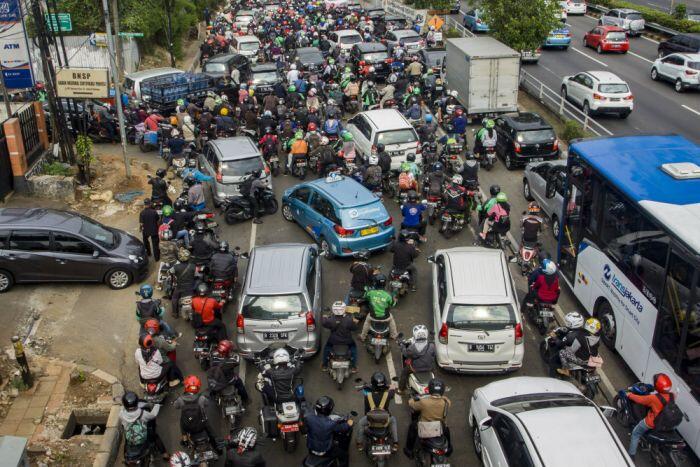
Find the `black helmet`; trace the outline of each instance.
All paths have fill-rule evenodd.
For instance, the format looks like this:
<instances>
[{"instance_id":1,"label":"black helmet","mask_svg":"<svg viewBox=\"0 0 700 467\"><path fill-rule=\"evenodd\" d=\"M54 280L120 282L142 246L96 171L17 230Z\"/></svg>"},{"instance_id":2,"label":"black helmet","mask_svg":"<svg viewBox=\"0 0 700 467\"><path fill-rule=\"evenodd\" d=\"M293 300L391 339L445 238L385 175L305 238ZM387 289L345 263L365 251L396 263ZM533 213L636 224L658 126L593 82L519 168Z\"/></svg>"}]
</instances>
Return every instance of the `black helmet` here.
<instances>
[{"instance_id":1,"label":"black helmet","mask_svg":"<svg viewBox=\"0 0 700 467\"><path fill-rule=\"evenodd\" d=\"M428 387L429 393L432 395L443 395L445 391L445 386L443 381L439 379L435 378L434 378L430 380Z\"/></svg>"},{"instance_id":2,"label":"black helmet","mask_svg":"<svg viewBox=\"0 0 700 467\"><path fill-rule=\"evenodd\" d=\"M385 145L382 143L378 143L376 146L377 152L381 152L385 151Z\"/></svg>"},{"instance_id":3,"label":"black helmet","mask_svg":"<svg viewBox=\"0 0 700 467\"><path fill-rule=\"evenodd\" d=\"M437 142L433 141L429 144L429 148L431 152L433 152L437 151L437 146L438 148Z\"/></svg>"},{"instance_id":4,"label":"black helmet","mask_svg":"<svg viewBox=\"0 0 700 467\"><path fill-rule=\"evenodd\" d=\"M373 277L374 288L379 289L384 289L386 284L386 280L387 280L385 275L381 273L377 274Z\"/></svg>"},{"instance_id":5,"label":"black helmet","mask_svg":"<svg viewBox=\"0 0 700 467\"><path fill-rule=\"evenodd\" d=\"M333 399L327 396L321 396L316 402L314 406L315 411L317 415L322 415L326 416L330 415L334 407L334 403Z\"/></svg>"},{"instance_id":6,"label":"black helmet","mask_svg":"<svg viewBox=\"0 0 700 467\"><path fill-rule=\"evenodd\" d=\"M377 371L372 375L371 380L371 386L374 391L384 390L388 387L388 383L387 378L381 371Z\"/></svg>"},{"instance_id":7,"label":"black helmet","mask_svg":"<svg viewBox=\"0 0 700 467\"><path fill-rule=\"evenodd\" d=\"M184 201L181 199L179 198L174 201L173 206L174 210L177 211L185 210L186 209L186 205Z\"/></svg>"},{"instance_id":8,"label":"black helmet","mask_svg":"<svg viewBox=\"0 0 700 467\"><path fill-rule=\"evenodd\" d=\"M156 170L156 176L162 178L166 176L167 172L165 169L161 168Z\"/></svg>"},{"instance_id":9,"label":"black helmet","mask_svg":"<svg viewBox=\"0 0 700 467\"><path fill-rule=\"evenodd\" d=\"M131 411L135 410L138 406L139 401L138 397L134 392L130 391L126 391L122 397L122 405L127 411Z\"/></svg>"},{"instance_id":10,"label":"black helmet","mask_svg":"<svg viewBox=\"0 0 700 467\"><path fill-rule=\"evenodd\" d=\"M199 221L195 223L195 232L198 233L204 233L206 229L204 222Z\"/></svg>"},{"instance_id":11,"label":"black helmet","mask_svg":"<svg viewBox=\"0 0 700 467\"><path fill-rule=\"evenodd\" d=\"M409 201L417 201L419 197L415 190L410 190L407 195Z\"/></svg>"},{"instance_id":12,"label":"black helmet","mask_svg":"<svg viewBox=\"0 0 700 467\"><path fill-rule=\"evenodd\" d=\"M229 250L229 245L227 241L223 240L219 242L219 251L224 252L228 252Z\"/></svg>"},{"instance_id":13,"label":"black helmet","mask_svg":"<svg viewBox=\"0 0 700 467\"><path fill-rule=\"evenodd\" d=\"M499 185L495 184L493 186L492 184L489 190L492 197L493 196L499 195L497 194L500 193L501 189Z\"/></svg>"},{"instance_id":14,"label":"black helmet","mask_svg":"<svg viewBox=\"0 0 700 467\"><path fill-rule=\"evenodd\" d=\"M411 153L412 154L408 154L407 159L408 162L415 162L416 158L415 154Z\"/></svg>"},{"instance_id":15,"label":"black helmet","mask_svg":"<svg viewBox=\"0 0 700 467\"><path fill-rule=\"evenodd\" d=\"M404 242L405 242L413 236L412 232L406 229L402 229L399 233L399 241Z\"/></svg>"},{"instance_id":16,"label":"black helmet","mask_svg":"<svg viewBox=\"0 0 700 467\"><path fill-rule=\"evenodd\" d=\"M191 186L195 184L196 182L194 175L190 174L185 177L184 182L187 186Z\"/></svg>"},{"instance_id":17,"label":"black helmet","mask_svg":"<svg viewBox=\"0 0 700 467\"><path fill-rule=\"evenodd\" d=\"M260 178L262 171L258 169L255 170L251 172L251 176L254 178Z\"/></svg>"},{"instance_id":18,"label":"black helmet","mask_svg":"<svg viewBox=\"0 0 700 467\"><path fill-rule=\"evenodd\" d=\"M443 172L444 168L442 163L440 162L435 162L432 167L433 171L436 172Z\"/></svg>"},{"instance_id":19,"label":"black helmet","mask_svg":"<svg viewBox=\"0 0 700 467\"><path fill-rule=\"evenodd\" d=\"M196 290L197 294L201 296L203 296L207 295L208 291L208 287L207 286L205 283L201 283L197 286Z\"/></svg>"},{"instance_id":20,"label":"black helmet","mask_svg":"<svg viewBox=\"0 0 700 467\"><path fill-rule=\"evenodd\" d=\"M370 251L367 249L363 249L354 253L353 256L356 259L366 261L369 259L370 255Z\"/></svg>"}]
</instances>

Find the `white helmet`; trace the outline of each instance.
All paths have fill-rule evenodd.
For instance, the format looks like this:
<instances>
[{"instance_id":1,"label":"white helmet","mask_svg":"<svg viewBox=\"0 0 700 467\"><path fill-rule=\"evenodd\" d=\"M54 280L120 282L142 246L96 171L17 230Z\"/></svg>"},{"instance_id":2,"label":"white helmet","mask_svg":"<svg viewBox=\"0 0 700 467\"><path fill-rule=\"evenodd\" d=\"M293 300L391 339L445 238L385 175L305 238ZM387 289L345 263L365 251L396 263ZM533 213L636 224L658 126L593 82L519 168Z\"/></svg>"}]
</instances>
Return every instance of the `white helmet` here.
<instances>
[{"instance_id":1,"label":"white helmet","mask_svg":"<svg viewBox=\"0 0 700 467\"><path fill-rule=\"evenodd\" d=\"M243 427L235 437L233 441L237 443L239 449L244 451L254 447L256 443L258 434L256 429L252 427Z\"/></svg>"},{"instance_id":2,"label":"white helmet","mask_svg":"<svg viewBox=\"0 0 700 467\"><path fill-rule=\"evenodd\" d=\"M542 269L545 275L554 275L557 271L557 267L553 260L545 259L542 263Z\"/></svg>"},{"instance_id":3,"label":"white helmet","mask_svg":"<svg viewBox=\"0 0 700 467\"><path fill-rule=\"evenodd\" d=\"M429 335L428 329L425 325L419 324L420 325L415 325L412 330L413 339L416 341L427 340Z\"/></svg>"},{"instance_id":4,"label":"white helmet","mask_svg":"<svg viewBox=\"0 0 700 467\"><path fill-rule=\"evenodd\" d=\"M368 70L370 74L375 72L375 68L374 66L370 66ZM374 82L372 81L368 81L368 86L372 87L373 85L374 87Z\"/></svg>"},{"instance_id":5,"label":"white helmet","mask_svg":"<svg viewBox=\"0 0 700 467\"><path fill-rule=\"evenodd\" d=\"M285 363L289 363L290 359L290 358L289 354L287 350L283 348L281 348L274 351L273 356L273 364L277 365Z\"/></svg>"},{"instance_id":6,"label":"white helmet","mask_svg":"<svg viewBox=\"0 0 700 467\"><path fill-rule=\"evenodd\" d=\"M458 97L458 91L456 90L452 90L450 93L450 95L456 98Z\"/></svg>"},{"instance_id":7,"label":"white helmet","mask_svg":"<svg viewBox=\"0 0 700 467\"><path fill-rule=\"evenodd\" d=\"M601 328L601 324L599 320L595 318L589 318L585 321L584 328L584 329L593 335L597 335L599 332Z\"/></svg>"},{"instance_id":8,"label":"white helmet","mask_svg":"<svg viewBox=\"0 0 700 467\"><path fill-rule=\"evenodd\" d=\"M183 120L184 120L184 123L189 124L191 124L191 117L190 115L186 115Z\"/></svg>"},{"instance_id":9,"label":"white helmet","mask_svg":"<svg viewBox=\"0 0 700 467\"><path fill-rule=\"evenodd\" d=\"M295 70L297 69L296 64L291 64L290 68L291 70Z\"/></svg>"},{"instance_id":10,"label":"white helmet","mask_svg":"<svg viewBox=\"0 0 700 467\"><path fill-rule=\"evenodd\" d=\"M329 143L329 139L325 136L324 135L321 139L320 144L323 145L328 145Z\"/></svg>"},{"instance_id":11,"label":"white helmet","mask_svg":"<svg viewBox=\"0 0 700 467\"><path fill-rule=\"evenodd\" d=\"M341 301L337 301L332 304L332 313L337 316L342 316L345 314L346 310L346 304Z\"/></svg>"},{"instance_id":12,"label":"white helmet","mask_svg":"<svg viewBox=\"0 0 700 467\"><path fill-rule=\"evenodd\" d=\"M177 128L173 128L171 132L171 136L174 137L176 137L180 135L180 133L178 129Z\"/></svg>"},{"instance_id":13,"label":"white helmet","mask_svg":"<svg viewBox=\"0 0 700 467\"><path fill-rule=\"evenodd\" d=\"M187 467L191 466L191 462L190 458L188 454L182 451L178 451L173 453L169 461L169 465L172 467Z\"/></svg>"},{"instance_id":14,"label":"white helmet","mask_svg":"<svg viewBox=\"0 0 700 467\"><path fill-rule=\"evenodd\" d=\"M457 174L454 174L452 178L452 183L459 185L461 185L463 181L463 177L461 175Z\"/></svg>"},{"instance_id":15,"label":"white helmet","mask_svg":"<svg viewBox=\"0 0 700 467\"><path fill-rule=\"evenodd\" d=\"M564 322L565 326L569 329L577 329L582 327L584 323L583 316L578 312L574 311L566 314L564 318Z\"/></svg>"},{"instance_id":16,"label":"white helmet","mask_svg":"<svg viewBox=\"0 0 700 467\"><path fill-rule=\"evenodd\" d=\"M222 92L221 98L223 102L228 102L229 98L228 99L228 95L227 95L223 93Z\"/></svg>"},{"instance_id":17,"label":"white helmet","mask_svg":"<svg viewBox=\"0 0 700 467\"><path fill-rule=\"evenodd\" d=\"M368 159L369 165L371 165L373 166L378 164L379 160L377 155L371 154Z\"/></svg>"},{"instance_id":18,"label":"white helmet","mask_svg":"<svg viewBox=\"0 0 700 467\"><path fill-rule=\"evenodd\" d=\"M308 92L309 97L310 96L314 96L316 93L317 92L315 88L311 88Z\"/></svg>"}]
</instances>

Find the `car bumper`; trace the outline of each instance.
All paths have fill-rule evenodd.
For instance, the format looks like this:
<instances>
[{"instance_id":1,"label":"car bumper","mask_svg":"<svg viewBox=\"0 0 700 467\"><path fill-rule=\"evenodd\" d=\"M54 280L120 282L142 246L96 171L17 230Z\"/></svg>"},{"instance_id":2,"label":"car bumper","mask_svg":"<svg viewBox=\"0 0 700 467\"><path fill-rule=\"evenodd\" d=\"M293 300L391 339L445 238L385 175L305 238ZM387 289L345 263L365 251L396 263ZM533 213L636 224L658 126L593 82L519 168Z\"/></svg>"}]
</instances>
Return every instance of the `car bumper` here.
<instances>
[{"instance_id":1,"label":"car bumper","mask_svg":"<svg viewBox=\"0 0 700 467\"><path fill-rule=\"evenodd\" d=\"M390 246L395 236L395 230L393 226L374 235L365 237L336 239L331 244L333 254L340 257L352 256L356 252L365 249L374 252L386 248Z\"/></svg>"},{"instance_id":2,"label":"car bumper","mask_svg":"<svg viewBox=\"0 0 700 467\"><path fill-rule=\"evenodd\" d=\"M700 88L700 81L696 82L689 82L681 81L683 89L688 89L699 90Z\"/></svg>"},{"instance_id":3,"label":"car bumper","mask_svg":"<svg viewBox=\"0 0 700 467\"><path fill-rule=\"evenodd\" d=\"M274 342L266 343L246 344L244 336L236 337L236 349L240 356L248 360L252 360L256 355L272 345ZM300 347L304 352L303 358L306 359L313 357L318 352L320 343L318 339L314 339L314 345ZM292 347L295 347L294 342L288 342L287 344Z\"/></svg>"},{"instance_id":4,"label":"car bumper","mask_svg":"<svg viewBox=\"0 0 700 467\"><path fill-rule=\"evenodd\" d=\"M584 15L587 11L587 6L584 4L580 4L582 5L571 6L567 8L567 15L576 14Z\"/></svg>"},{"instance_id":5,"label":"car bumper","mask_svg":"<svg viewBox=\"0 0 700 467\"><path fill-rule=\"evenodd\" d=\"M551 38L547 38L545 41L544 46L547 47L567 47L571 45L571 39L570 37L562 38L557 38L553 37Z\"/></svg>"},{"instance_id":6,"label":"car bumper","mask_svg":"<svg viewBox=\"0 0 700 467\"><path fill-rule=\"evenodd\" d=\"M519 370L522 366L524 349L522 344L517 346L513 358L507 361L483 362L475 362L457 361L450 359L447 355L447 345L438 344L436 347L436 358L438 366L442 369L449 372L468 374L494 374L507 373Z\"/></svg>"},{"instance_id":7,"label":"car bumper","mask_svg":"<svg viewBox=\"0 0 700 467\"><path fill-rule=\"evenodd\" d=\"M629 45L628 43L626 44L601 44L601 48L603 51L610 52L627 52L629 49Z\"/></svg>"},{"instance_id":8,"label":"car bumper","mask_svg":"<svg viewBox=\"0 0 700 467\"><path fill-rule=\"evenodd\" d=\"M512 159L515 165L524 166L530 163L534 163L551 160L555 160L559 158L560 154L558 150L551 152L543 153L539 154L523 155L515 153Z\"/></svg>"},{"instance_id":9,"label":"car bumper","mask_svg":"<svg viewBox=\"0 0 700 467\"><path fill-rule=\"evenodd\" d=\"M626 106L620 105L616 105L608 103L602 103L598 104L590 105L590 110L600 113L610 113L617 114L628 113L633 110L633 105L627 105Z\"/></svg>"}]
</instances>

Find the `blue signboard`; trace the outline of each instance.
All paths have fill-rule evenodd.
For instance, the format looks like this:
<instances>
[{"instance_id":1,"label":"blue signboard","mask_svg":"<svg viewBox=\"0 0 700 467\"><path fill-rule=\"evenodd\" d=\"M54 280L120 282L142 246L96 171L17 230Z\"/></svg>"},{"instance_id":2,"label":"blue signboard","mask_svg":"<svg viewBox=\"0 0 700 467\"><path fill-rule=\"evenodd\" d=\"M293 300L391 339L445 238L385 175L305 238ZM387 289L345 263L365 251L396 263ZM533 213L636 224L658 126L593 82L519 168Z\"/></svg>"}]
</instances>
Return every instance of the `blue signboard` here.
<instances>
[{"instance_id":1,"label":"blue signboard","mask_svg":"<svg viewBox=\"0 0 700 467\"><path fill-rule=\"evenodd\" d=\"M28 44L22 16L20 0L0 0L0 67L3 73L5 84L8 89L16 89L33 88L34 82L28 48Z\"/></svg>"}]
</instances>

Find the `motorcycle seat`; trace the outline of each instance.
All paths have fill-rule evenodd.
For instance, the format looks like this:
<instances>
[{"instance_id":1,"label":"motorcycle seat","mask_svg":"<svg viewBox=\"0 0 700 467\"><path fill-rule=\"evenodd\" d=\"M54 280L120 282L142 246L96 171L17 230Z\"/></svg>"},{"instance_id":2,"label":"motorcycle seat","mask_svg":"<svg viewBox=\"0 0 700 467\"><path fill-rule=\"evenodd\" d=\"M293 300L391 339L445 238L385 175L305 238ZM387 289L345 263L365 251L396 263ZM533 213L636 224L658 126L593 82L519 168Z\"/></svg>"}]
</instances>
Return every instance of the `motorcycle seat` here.
<instances>
[{"instance_id":1,"label":"motorcycle seat","mask_svg":"<svg viewBox=\"0 0 700 467\"><path fill-rule=\"evenodd\" d=\"M683 442L683 438L675 431L660 431L652 430L647 432L645 436L651 441L658 443L667 444L674 444Z\"/></svg>"},{"instance_id":2,"label":"motorcycle seat","mask_svg":"<svg viewBox=\"0 0 700 467\"><path fill-rule=\"evenodd\" d=\"M430 371L427 371L423 372L414 372L413 374L416 379L421 383L423 384L427 384L433 377L433 373Z\"/></svg>"},{"instance_id":3,"label":"motorcycle seat","mask_svg":"<svg viewBox=\"0 0 700 467\"><path fill-rule=\"evenodd\" d=\"M422 444L426 445L432 449L447 449L448 445L446 437L443 435L438 437L428 438L422 438L421 440Z\"/></svg>"},{"instance_id":4,"label":"motorcycle seat","mask_svg":"<svg viewBox=\"0 0 700 467\"><path fill-rule=\"evenodd\" d=\"M354 298L358 299L363 297L365 292L358 290L351 289L348 295L349 295L350 298Z\"/></svg>"},{"instance_id":5,"label":"motorcycle seat","mask_svg":"<svg viewBox=\"0 0 700 467\"><path fill-rule=\"evenodd\" d=\"M389 428L387 427L368 427L366 431L367 436L377 438L384 438L389 436Z\"/></svg>"},{"instance_id":6,"label":"motorcycle seat","mask_svg":"<svg viewBox=\"0 0 700 467\"><path fill-rule=\"evenodd\" d=\"M538 243L537 241L529 241L523 240L522 244L524 248L531 249L533 249L537 247Z\"/></svg>"},{"instance_id":7,"label":"motorcycle seat","mask_svg":"<svg viewBox=\"0 0 700 467\"><path fill-rule=\"evenodd\" d=\"M349 356L349 346L347 345L333 345L332 348L332 355L338 357L344 357Z\"/></svg>"},{"instance_id":8,"label":"motorcycle seat","mask_svg":"<svg viewBox=\"0 0 700 467\"><path fill-rule=\"evenodd\" d=\"M234 396L236 393L236 388L231 384L226 385L221 391L221 395L225 397L228 396Z\"/></svg>"}]
</instances>

